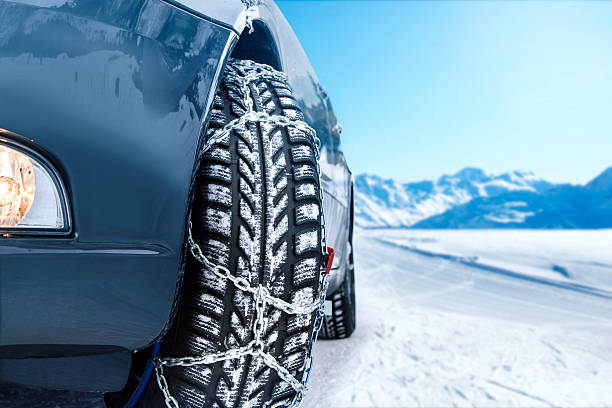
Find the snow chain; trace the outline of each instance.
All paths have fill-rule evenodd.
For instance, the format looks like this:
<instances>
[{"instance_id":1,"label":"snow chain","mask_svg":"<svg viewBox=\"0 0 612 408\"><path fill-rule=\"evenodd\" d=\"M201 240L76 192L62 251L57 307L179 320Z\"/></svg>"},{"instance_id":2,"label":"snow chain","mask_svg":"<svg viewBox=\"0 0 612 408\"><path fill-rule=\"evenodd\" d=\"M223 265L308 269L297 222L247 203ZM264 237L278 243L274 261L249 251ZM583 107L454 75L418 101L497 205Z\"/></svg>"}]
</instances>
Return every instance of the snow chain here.
<instances>
[{"instance_id":1,"label":"snow chain","mask_svg":"<svg viewBox=\"0 0 612 408\"><path fill-rule=\"evenodd\" d=\"M204 256L200 247L193 239L190 222L188 236L188 243L191 254L204 268L221 278L231 281L235 287L251 295L255 303L256 316L252 329L254 339L245 346L212 354L193 357L171 358L154 357L153 361L158 385L164 397L167 408L180 408L177 400L171 395L164 373L164 367L208 365L249 355L260 357L265 365L276 371L279 377L293 388L296 394L289 407L294 408L299 407L307 390L307 385L313 362L312 352L324 319L323 307L327 290L327 274L323 273L325 264L319 277L319 290L315 303L293 304L271 295L266 287L261 285L251 286L248 280L234 276L229 269L211 262ZM304 315L316 312L310 347L301 380L297 379L270 354L266 350L262 337L267 324L265 310L268 305L291 315ZM255 81L265 79L286 82L285 76L266 65L257 64L250 61L237 61L232 62L257 70L244 77L232 75L227 76L241 85L246 111L245 115L232 121L209 137L203 149L203 153L207 151L234 129L249 122L262 122L288 128L292 127L304 132L312 137L315 155L319 186L322 241L322 259L326 259L328 252L323 205L323 195L320 178L321 173L319 164L320 154L319 148L320 142L314 130L303 121L291 119L283 116L254 111L249 84ZM270 403L266 402L263 407L268 407Z\"/></svg>"}]
</instances>

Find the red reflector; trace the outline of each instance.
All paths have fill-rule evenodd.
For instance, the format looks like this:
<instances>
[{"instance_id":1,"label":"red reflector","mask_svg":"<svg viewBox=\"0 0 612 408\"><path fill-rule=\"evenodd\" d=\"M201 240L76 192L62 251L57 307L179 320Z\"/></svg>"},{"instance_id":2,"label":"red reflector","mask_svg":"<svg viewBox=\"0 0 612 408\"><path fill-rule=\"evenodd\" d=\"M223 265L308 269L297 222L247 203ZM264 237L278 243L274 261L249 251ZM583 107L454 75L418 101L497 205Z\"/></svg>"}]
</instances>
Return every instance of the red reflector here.
<instances>
[{"instance_id":1,"label":"red reflector","mask_svg":"<svg viewBox=\"0 0 612 408\"><path fill-rule=\"evenodd\" d=\"M324 255L323 260L325 264L325 274L329 274L332 266L335 253L334 249L328 246L327 248L328 254Z\"/></svg>"}]
</instances>

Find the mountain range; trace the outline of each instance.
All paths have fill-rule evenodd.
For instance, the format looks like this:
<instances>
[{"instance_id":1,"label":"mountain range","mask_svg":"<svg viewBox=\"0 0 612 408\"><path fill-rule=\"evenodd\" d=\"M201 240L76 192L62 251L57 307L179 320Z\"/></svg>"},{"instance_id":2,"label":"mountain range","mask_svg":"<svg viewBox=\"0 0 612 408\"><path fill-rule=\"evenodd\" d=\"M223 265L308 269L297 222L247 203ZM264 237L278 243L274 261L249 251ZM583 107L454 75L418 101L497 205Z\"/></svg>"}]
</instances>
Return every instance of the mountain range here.
<instances>
[{"instance_id":1,"label":"mountain range","mask_svg":"<svg viewBox=\"0 0 612 408\"><path fill-rule=\"evenodd\" d=\"M584 185L561 184L549 182L527 171L514 171L497 175L488 174L481 169L469 167L451 175L444 175L434 181L403 183L373 175L362 174L355 177L355 224L364 228L612 228L612 166Z\"/></svg>"}]
</instances>

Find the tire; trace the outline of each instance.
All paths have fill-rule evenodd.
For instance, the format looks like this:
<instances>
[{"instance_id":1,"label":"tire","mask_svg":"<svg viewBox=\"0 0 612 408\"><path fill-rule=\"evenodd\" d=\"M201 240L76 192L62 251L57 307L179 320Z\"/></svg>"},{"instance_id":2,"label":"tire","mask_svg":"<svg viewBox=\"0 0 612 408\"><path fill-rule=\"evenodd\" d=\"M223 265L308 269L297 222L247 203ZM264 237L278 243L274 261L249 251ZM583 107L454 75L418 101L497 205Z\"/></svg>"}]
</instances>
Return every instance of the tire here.
<instances>
[{"instance_id":1,"label":"tire","mask_svg":"<svg viewBox=\"0 0 612 408\"><path fill-rule=\"evenodd\" d=\"M326 315L318 338L330 340L347 338L351 336L355 329L356 325L355 279L354 272L353 253L353 249L349 242L350 253L349 256L349 262L343 283L336 291L328 295L326 300L331 303L331 315Z\"/></svg>"},{"instance_id":2,"label":"tire","mask_svg":"<svg viewBox=\"0 0 612 408\"><path fill-rule=\"evenodd\" d=\"M319 186L312 137L296 128L271 125L265 122L246 122L236 128L202 157L192 212L192 235L209 260L230 270L234 276L247 279L251 286L263 285L275 297L294 303L315 303L318 291L321 257L321 236ZM203 356L245 346L254 338L255 303L252 296L206 269L190 256L186 265L182 296L175 321L165 337L161 355L165 357ZM164 374L170 393L182 407L275 407L289 407L296 395L296 391L258 356L249 355L207 365L164 367ZM246 98L251 98L254 110L299 120L304 119L286 81L259 78L250 83L247 96L239 84L245 76L258 72L271 72L271 68L246 61L230 60L214 100L207 133L208 138L221 128L246 114ZM263 333L264 349L300 382L308 358L315 314L291 315L268 305L264 313L268 320ZM167 406L153 375L139 406L149 408Z\"/></svg>"}]
</instances>

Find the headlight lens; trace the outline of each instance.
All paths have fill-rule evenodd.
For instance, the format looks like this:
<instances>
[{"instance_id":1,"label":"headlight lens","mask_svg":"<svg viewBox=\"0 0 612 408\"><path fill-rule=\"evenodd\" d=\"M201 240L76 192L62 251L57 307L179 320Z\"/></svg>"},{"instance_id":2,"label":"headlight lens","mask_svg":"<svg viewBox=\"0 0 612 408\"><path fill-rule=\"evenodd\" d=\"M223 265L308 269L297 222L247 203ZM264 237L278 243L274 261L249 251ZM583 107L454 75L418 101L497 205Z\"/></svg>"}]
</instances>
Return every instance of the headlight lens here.
<instances>
[{"instance_id":1,"label":"headlight lens","mask_svg":"<svg viewBox=\"0 0 612 408\"><path fill-rule=\"evenodd\" d=\"M51 169L39 155L21 146L5 143L0 139L0 231L7 232L22 232L30 230L51 231L66 231L69 226L64 192L57 177Z\"/></svg>"},{"instance_id":2,"label":"headlight lens","mask_svg":"<svg viewBox=\"0 0 612 408\"><path fill-rule=\"evenodd\" d=\"M31 161L26 155L4 146L0 146L0 226L9 227L15 227L23 220L30 209L34 198L36 187L36 179L34 169Z\"/></svg>"}]
</instances>

